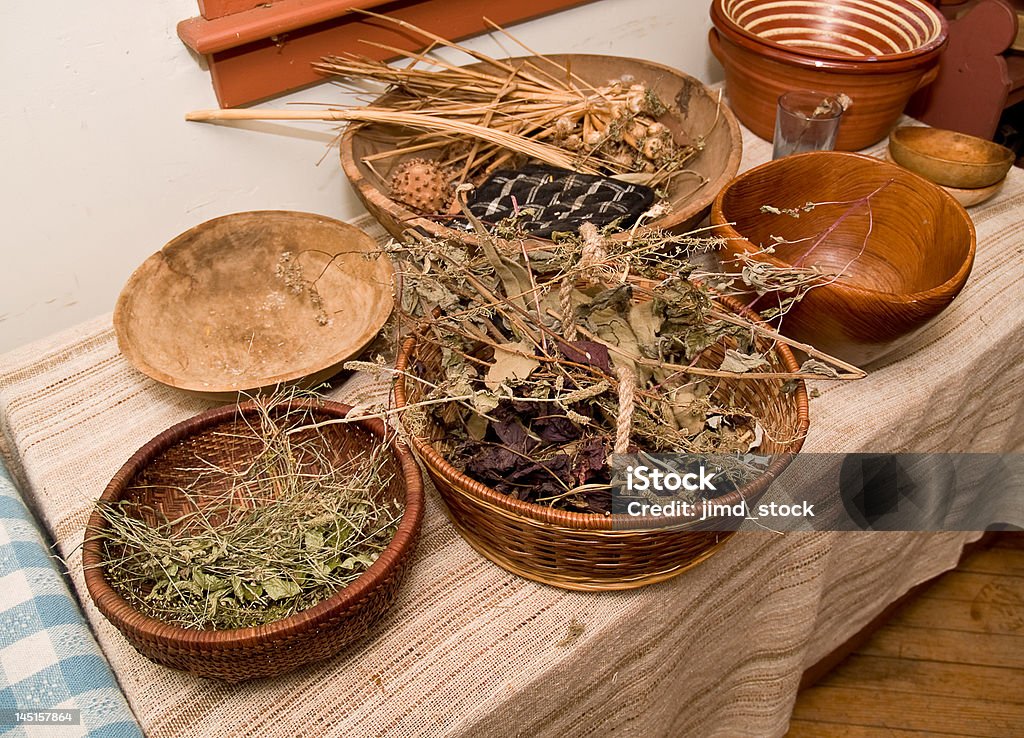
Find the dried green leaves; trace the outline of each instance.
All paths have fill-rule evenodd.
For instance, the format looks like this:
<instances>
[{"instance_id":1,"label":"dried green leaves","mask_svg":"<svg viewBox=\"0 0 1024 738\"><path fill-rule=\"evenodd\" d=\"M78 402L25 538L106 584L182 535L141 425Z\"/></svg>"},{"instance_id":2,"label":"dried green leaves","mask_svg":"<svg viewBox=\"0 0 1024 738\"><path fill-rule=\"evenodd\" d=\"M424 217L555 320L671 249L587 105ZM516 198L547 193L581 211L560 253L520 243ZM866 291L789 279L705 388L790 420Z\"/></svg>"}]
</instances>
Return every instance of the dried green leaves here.
<instances>
[{"instance_id":1,"label":"dried green leaves","mask_svg":"<svg viewBox=\"0 0 1024 738\"><path fill-rule=\"evenodd\" d=\"M413 363L406 385L413 388L402 422L415 433L432 426L449 460L470 476L510 496L563 509L600 513L608 511L609 456L621 431L622 376L634 378L627 431L631 446L653 452L744 453L760 446L765 436L764 423L727 382L757 377L764 368L783 376L773 379L780 387L786 374L750 322L720 308L708 288L687 278L694 270L689 254L715 247L717 240L639 232L630 242L612 241L595 229L559 240L539 254L526 254L520 242L491 238L479 228L480 249L418 236L410 243L388 245L406 291L416 290L416 298L403 300L403 317L418 336L417 356L434 357ZM440 311L436 295L454 295L455 303Z\"/></svg>"},{"instance_id":2,"label":"dried green leaves","mask_svg":"<svg viewBox=\"0 0 1024 738\"><path fill-rule=\"evenodd\" d=\"M193 468L182 471L189 484L165 492L179 498L185 511L169 520L144 503L125 501L98 507L107 525L103 536L104 570L113 588L140 611L165 622L196 629L240 628L274 622L325 600L369 568L394 535L402 514L401 502L383 496L389 480L384 466L386 452L379 447L347 462L337 462L307 413L297 411L274 417L267 411L244 432L254 434L264 448L240 469L221 468L200 458ZM289 433L297 425L307 425L306 431Z\"/></svg>"}]
</instances>

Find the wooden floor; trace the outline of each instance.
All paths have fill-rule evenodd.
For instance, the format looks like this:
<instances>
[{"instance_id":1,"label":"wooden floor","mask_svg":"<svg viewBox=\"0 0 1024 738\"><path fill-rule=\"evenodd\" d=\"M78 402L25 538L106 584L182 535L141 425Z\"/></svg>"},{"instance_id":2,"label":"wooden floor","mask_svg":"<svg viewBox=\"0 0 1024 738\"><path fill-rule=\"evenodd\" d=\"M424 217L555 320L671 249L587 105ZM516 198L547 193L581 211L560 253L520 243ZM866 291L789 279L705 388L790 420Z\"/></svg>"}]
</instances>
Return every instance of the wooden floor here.
<instances>
[{"instance_id":1,"label":"wooden floor","mask_svg":"<svg viewBox=\"0 0 1024 738\"><path fill-rule=\"evenodd\" d=\"M862 646L825 677L799 695L787 738L922 738L926 736L982 736L994 738L1024 738L1024 533L1000 534L991 547L969 555L956 570L947 573L905 605Z\"/></svg>"}]
</instances>

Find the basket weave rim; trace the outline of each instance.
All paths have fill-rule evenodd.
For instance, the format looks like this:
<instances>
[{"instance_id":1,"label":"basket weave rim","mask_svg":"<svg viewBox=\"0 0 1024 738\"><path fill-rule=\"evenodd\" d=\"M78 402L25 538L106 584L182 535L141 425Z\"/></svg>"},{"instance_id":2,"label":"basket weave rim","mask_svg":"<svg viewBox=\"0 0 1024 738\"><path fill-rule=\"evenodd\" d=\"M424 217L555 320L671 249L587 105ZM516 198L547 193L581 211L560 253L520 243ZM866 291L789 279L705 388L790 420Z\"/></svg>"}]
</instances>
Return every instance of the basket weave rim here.
<instances>
[{"instance_id":1,"label":"basket weave rim","mask_svg":"<svg viewBox=\"0 0 1024 738\"><path fill-rule=\"evenodd\" d=\"M424 511L424 489L419 467L411 452L378 418L354 419L353 424L370 432L378 442L385 443L398 461L405 488L405 508L397 531L377 560L354 581L317 605L272 623L244 628L220 630L199 630L173 625L145 615L130 604L110 586L103 571L99 533L106 525L97 509L93 509L86 527L82 559L86 584L90 595L100 612L120 630L133 632L163 646L195 652L250 646L301 634L326 624L332 617L385 583L392 572L416 542ZM247 402L211 409L175 425L159 434L135 452L114 476L97 501L114 502L121 498L133 478L157 456L178 442L236 417L257 411L256 402ZM333 418L345 418L352 409L350 405L324 400L295 399L274 405L272 409L284 406L302 408Z\"/></svg>"},{"instance_id":2,"label":"basket weave rim","mask_svg":"<svg viewBox=\"0 0 1024 738\"><path fill-rule=\"evenodd\" d=\"M663 521L651 518L565 511L511 498L461 472L449 463L428 440L410 433L409 436L415 449L436 472L464 491L497 508L556 526L595 531L620 531L649 527L664 528ZM734 504L760 493L787 467L802 447L809 424L808 397L805 382L799 379L793 396L797 404L797 436L784 453L779 454L761 475L740 489L715 498L714 504ZM396 408L400 410L407 405L405 378L417 341L417 335L413 334L404 339L396 364L394 392ZM758 314L738 301L725 295L717 295L716 300L729 309L761 325L766 325ZM777 342L774 348L788 372L798 372L799 365L788 346Z\"/></svg>"}]
</instances>

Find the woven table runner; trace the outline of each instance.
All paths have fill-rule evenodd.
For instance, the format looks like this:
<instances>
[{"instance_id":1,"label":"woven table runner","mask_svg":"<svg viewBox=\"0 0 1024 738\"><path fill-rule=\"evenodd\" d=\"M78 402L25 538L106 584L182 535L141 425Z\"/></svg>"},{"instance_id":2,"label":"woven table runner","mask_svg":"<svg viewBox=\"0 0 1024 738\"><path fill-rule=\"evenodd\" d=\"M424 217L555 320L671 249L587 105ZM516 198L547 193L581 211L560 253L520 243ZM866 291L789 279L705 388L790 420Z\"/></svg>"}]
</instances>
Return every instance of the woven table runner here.
<instances>
[{"instance_id":1,"label":"woven table runner","mask_svg":"<svg viewBox=\"0 0 1024 738\"><path fill-rule=\"evenodd\" d=\"M455 532L431 492L416 561L392 612L371 635L327 663L261 682L227 686L164 669L139 656L92 605L85 590L78 548L90 507L112 475L137 448L167 427L206 408L210 404L154 382L135 371L118 351L108 315L0 358L0 453L69 564L87 616L145 733L152 737L175 736L538 736L775 736L784 733L802 672L851 636L909 588L954 566L964 543L978 534L868 533L738 533L706 562L673 580L638 591L595 594L566 592L517 578L477 555ZM998 198L971 211L978 230L978 255L967 288L948 311L857 383L813 383L822 394L811 402L811 429L804 451L1020 451L1024 446L1024 318L1018 299L1024 275L1024 173L1014 170ZM342 402L368 402L385 391L371 376L357 375L331 393ZM744 168L769 158L770 145L744 132ZM381 238L381 230L364 220L356 223Z\"/></svg>"}]
</instances>

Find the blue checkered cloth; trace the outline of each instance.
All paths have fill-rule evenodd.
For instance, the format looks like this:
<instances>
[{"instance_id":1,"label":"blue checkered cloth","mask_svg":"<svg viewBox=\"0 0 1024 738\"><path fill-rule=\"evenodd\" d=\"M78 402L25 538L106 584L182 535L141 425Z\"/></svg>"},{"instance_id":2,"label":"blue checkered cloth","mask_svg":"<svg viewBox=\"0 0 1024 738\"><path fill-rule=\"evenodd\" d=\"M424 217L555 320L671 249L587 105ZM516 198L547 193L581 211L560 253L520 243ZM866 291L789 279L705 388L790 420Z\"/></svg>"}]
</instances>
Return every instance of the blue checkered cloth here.
<instances>
[{"instance_id":1,"label":"blue checkered cloth","mask_svg":"<svg viewBox=\"0 0 1024 738\"><path fill-rule=\"evenodd\" d=\"M143 736L111 671L46 546L34 520L4 469L0 464L0 734L28 738L46 736L56 738L134 738ZM56 709L80 709L80 725L16 725L4 714L13 711L34 711Z\"/></svg>"}]
</instances>

